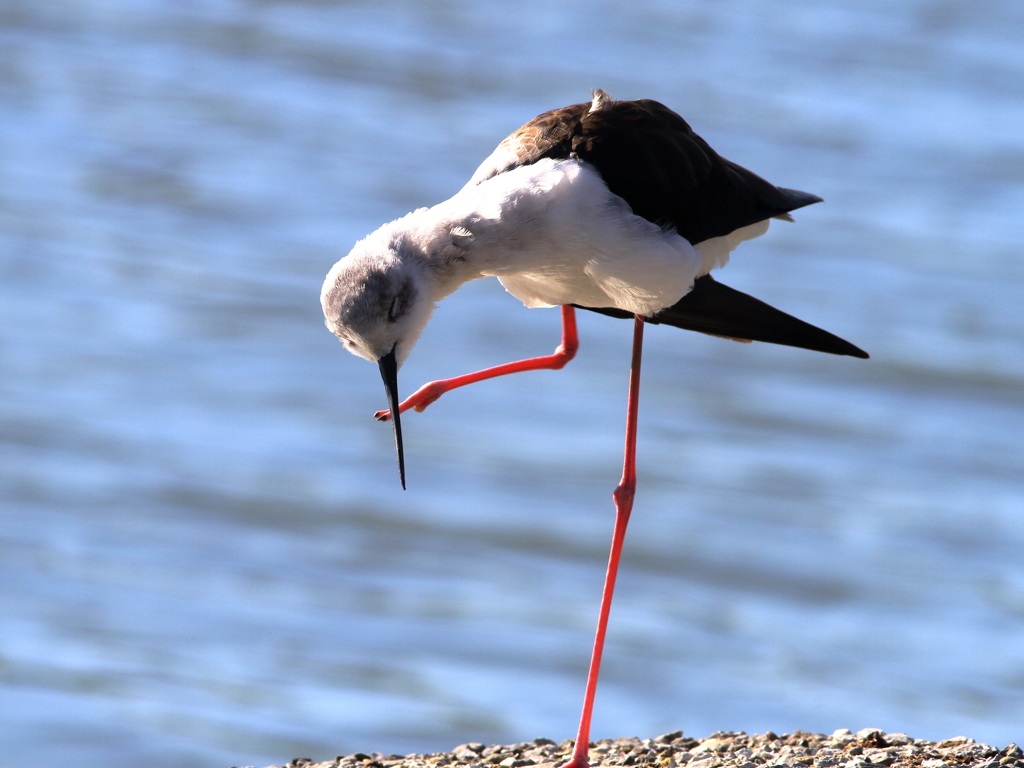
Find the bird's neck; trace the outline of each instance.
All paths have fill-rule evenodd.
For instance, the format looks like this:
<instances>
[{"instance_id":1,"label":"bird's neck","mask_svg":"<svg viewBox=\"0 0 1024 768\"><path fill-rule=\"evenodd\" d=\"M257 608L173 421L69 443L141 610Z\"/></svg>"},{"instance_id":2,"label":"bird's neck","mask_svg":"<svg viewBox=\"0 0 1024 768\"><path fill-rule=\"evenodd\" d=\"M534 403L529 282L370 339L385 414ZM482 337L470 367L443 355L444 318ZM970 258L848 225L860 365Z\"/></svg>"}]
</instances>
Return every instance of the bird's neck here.
<instances>
[{"instance_id":1,"label":"bird's neck","mask_svg":"<svg viewBox=\"0 0 1024 768\"><path fill-rule=\"evenodd\" d=\"M430 208L418 209L393 224L400 225L405 253L419 263L426 278L434 301L439 301L458 289L463 284L492 274L493 262L503 256L491 247L495 228L500 228L500 217L489 216L481 210L479 196L460 193L451 198Z\"/></svg>"},{"instance_id":2,"label":"bird's neck","mask_svg":"<svg viewBox=\"0 0 1024 768\"><path fill-rule=\"evenodd\" d=\"M567 187L579 169L571 166L557 168L548 160L535 165L504 173L477 185L468 185L453 197L430 208L420 209L393 224L398 226L409 248L422 262L434 285L437 300L448 295L464 283L487 276L500 276L525 272L547 267L558 252L552 239L552 207L560 195L551 193L558 187Z\"/></svg>"}]
</instances>

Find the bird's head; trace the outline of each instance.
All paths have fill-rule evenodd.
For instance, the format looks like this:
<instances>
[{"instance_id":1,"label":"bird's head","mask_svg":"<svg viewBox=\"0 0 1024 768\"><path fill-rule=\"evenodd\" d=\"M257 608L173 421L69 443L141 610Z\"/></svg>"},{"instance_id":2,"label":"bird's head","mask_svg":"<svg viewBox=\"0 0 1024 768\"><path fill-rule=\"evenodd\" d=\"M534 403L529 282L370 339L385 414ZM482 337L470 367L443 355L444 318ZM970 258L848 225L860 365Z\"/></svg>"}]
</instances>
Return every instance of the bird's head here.
<instances>
[{"instance_id":1,"label":"bird's head","mask_svg":"<svg viewBox=\"0 0 1024 768\"><path fill-rule=\"evenodd\" d=\"M408 355L429 319L434 306L425 269L419 259L403 253L401 241L373 234L356 245L350 253L334 265L326 277L321 296L326 325L353 354L378 363L385 386L393 423L403 489L405 485L404 461L397 384L397 371Z\"/></svg>"}]
</instances>

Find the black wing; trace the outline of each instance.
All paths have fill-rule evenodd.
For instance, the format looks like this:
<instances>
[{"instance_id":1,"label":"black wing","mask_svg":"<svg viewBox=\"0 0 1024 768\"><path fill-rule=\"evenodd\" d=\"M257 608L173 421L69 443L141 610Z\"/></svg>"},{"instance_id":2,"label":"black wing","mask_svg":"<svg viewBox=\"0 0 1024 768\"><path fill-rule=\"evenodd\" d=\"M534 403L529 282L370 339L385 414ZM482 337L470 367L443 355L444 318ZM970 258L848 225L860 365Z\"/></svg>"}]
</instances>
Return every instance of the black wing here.
<instances>
[{"instance_id":1,"label":"black wing","mask_svg":"<svg viewBox=\"0 0 1024 768\"><path fill-rule=\"evenodd\" d=\"M693 289L676 304L646 318L649 323L662 324L742 341L759 341L866 359L869 355L854 345L828 332L785 313L755 298L715 281L709 274L696 279ZM625 320L634 317L630 312L616 308L578 307Z\"/></svg>"},{"instance_id":2,"label":"black wing","mask_svg":"<svg viewBox=\"0 0 1024 768\"><path fill-rule=\"evenodd\" d=\"M659 225L671 225L692 244L728 234L739 228L822 201L814 194L777 187L752 172L719 156L678 114L654 100L614 101L602 91L595 91L594 102L577 104L543 113L506 138L473 177L478 181L545 158L564 159L574 155L596 167L612 192L624 199L635 213ZM647 321L740 340L760 341L867 359L868 354L844 340L705 276L697 279L693 289L676 304L657 313ZM629 318L633 315L617 308L578 307L615 317Z\"/></svg>"},{"instance_id":3,"label":"black wing","mask_svg":"<svg viewBox=\"0 0 1024 768\"><path fill-rule=\"evenodd\" d=\"M821 201L819 197L802 192L778 188L755 174L721 157L676 113L656 101L607 101L597 109L586 113L581 120L581 135L573 141L573 152L597 168L612 192L625 199L636 214L658 224L670 224L692 244L730 233L737 229Z\"/></svg>"},{"instance_id":4,"label":"black wing","mask_svg":"<svg viewBox=\"0 0 1024 768\"><path fill-rule=\"evenodd\" d=\"M719 156L678 114L654 100L614 101L598 90L594 102L577 104L543 113L506 138L474 178L481 181L518 166L532 164L544 158L564 159L574 155L596 167L611 191L625 200L636 214L660 225L670 224L692 244L728 234L739 228L821 201L820 197L804 192L776 187L757 175Z\"/></svg>"}]
</instances>

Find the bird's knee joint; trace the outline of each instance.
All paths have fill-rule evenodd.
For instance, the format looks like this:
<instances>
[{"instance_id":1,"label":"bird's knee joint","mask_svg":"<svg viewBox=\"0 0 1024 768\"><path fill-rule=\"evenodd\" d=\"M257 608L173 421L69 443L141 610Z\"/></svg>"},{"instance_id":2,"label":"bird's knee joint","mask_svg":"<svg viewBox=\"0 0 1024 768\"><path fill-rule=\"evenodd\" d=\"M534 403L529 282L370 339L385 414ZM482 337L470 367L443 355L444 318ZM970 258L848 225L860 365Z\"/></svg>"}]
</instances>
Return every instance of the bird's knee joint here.
<instances>
[{"instance_id":1,"label":"bird's knee joint","mask_svg":"<svg viewBox=\"0 0 1024 768\"><path fill-rule=\"evenodd\" d=\"M635 483L626 483L618 485L613 493L613 500L617 506L631 503L635 495Z\"/></svg>"}]
</instances>

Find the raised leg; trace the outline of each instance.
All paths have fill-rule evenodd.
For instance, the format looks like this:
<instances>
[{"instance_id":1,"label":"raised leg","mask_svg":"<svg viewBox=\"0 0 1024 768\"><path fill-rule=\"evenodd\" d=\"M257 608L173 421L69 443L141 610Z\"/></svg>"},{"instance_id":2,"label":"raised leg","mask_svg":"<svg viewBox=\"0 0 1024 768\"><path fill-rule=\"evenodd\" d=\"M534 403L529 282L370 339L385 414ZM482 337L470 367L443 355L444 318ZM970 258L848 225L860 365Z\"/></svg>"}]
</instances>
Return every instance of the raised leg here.
<instances>
[{"instance_id":1,"label":"raised leg","mask_svg":"<svg viewBox=\"0 0 1024 768\"><path fill-rule=\"evenodd\" d=\"M636 484L636 445L638 406L644 320L642 316L636 315L635 320L629 386L623 475L613 494L616 513L611 548L601 602L598 624L588 677L581 720L571 759L563 768L588 768L589 743L591 718L610 609L623 542L633 503Z\"/></svg>"},{"instance_id":2,"label":"raised leg","mask_svg":"<svg viewBox=\"0 0 1024 768\"><path fill-rule=\"evenodd\" d=\"M403 413L411 408L421 412L447 391L484 380L509 374L540 369L560 369L574 357L578 348L578 340L574 308L570 306L561 306L562 336L561 343L551 355L522 360L501 365L456 377L427 383L400 404L399 411ZM381 421L387 421L392 417L389 409L375 412L375 418Z\"/></svg>"}]
</instances>

